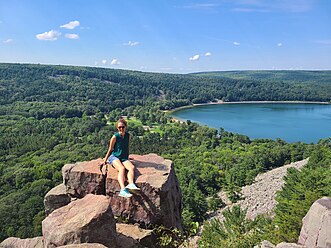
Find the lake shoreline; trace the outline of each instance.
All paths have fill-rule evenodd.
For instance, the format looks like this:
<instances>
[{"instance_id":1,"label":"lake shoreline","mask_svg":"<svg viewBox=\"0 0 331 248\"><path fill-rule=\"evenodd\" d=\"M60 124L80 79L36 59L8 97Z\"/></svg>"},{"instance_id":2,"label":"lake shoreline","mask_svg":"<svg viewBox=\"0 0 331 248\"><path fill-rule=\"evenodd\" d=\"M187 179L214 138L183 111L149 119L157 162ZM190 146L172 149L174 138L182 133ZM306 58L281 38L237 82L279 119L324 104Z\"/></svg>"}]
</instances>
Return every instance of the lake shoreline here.
<instances>
[{"instance_id":1,"label":"lake shoreline","mask_svg":"<svg viewBox=\"0 0 331 248\"><path fill-rule=\"evenodd\" d=\"M330 105L331 103L329 102L324 102L304 101L241 101L229 102L225 102L221 100L215 102L202 103L183 106L169 110L163 111L167 114L165 115L170 115L180 110L189 108L193 108L199 106L213 105L230 104L264 104L262 103L270 104L268 103L273 104L273 103L278 104L315 104ZM186 121L170 116L173 121L182 123L186 122Z\"/></svg>"},{"instance_id":2,"label":"lake shoreline","mask_svg":"<svg viewBox=\"0 0 331 248\"><path fill-rule=\"evenodd\" d=\"M331 104L324 102L300 101L249 101L245 102L239 102L213 103L197 104L174 109L177 110L182 109L178 112L171 111L168 117L174 122L185 123L189 120L202 126L207 126L217 130L221 127L226 131L245 135L252 139L275 139L279 138L289 143L297 142L312 143L316 143L321 139L329 138L331 134L329 128L331 121Z\"/></svg>"}]
</instances>

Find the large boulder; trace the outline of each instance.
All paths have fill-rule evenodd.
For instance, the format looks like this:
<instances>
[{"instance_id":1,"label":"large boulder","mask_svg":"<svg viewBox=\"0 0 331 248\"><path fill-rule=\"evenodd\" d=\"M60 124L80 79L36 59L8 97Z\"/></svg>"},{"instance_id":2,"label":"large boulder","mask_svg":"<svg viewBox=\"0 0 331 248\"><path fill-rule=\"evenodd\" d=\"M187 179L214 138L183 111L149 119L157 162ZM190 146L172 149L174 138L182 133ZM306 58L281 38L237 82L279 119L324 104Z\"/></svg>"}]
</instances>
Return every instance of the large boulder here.
<instances>
[{"instance_id":1,"label":"large boulder","mask_svg":"<svg viewBox=\"0 0 331 248\"><path fill-rule=\"evenodd\" d=\"M157 239L152 230L148 230L140 228L139 227L135 225L131 225L127 224L118 223L116 224L116 228L118 235L118 242L121 248L126 248L147 247L151 248L156 247L156 241Z\"/></svg>"},{"instance_id":2,"label":"large boulder","mask_svg":"<svg viewBox=\"0 0 331 248\"><path fill-rule=\"evenodd\" d=\"M262 242L255 246L253 247L256 248L274 248L277 247L270 242L266 240L263 240Z\"/></svg>"},{"instance_id":3,"label":"large boulder","mask_svg":"<svg viewBox=\"0 0 331 248\"><path fill-rule=\"evenodd\" d=\"M3 248L43 248L44 246L43 241L43 237L38 237L26 239L22 239L14 237L9 237L2 242L0 243L0 247Z\"/></svg>"},{"instance_id":4,"label":"large boulder","mask_svg":"<svg viewBox=\"0 0 331 248\"><path fill-rule=\"evenodd\" d=\"M86 243L82 244L72 244L58 247L61 248L107 248L107 247L101 244L93 243Z\"/></svg>"},{"instance_id":5,"label":"large boulder","mask_svg":"<svg viewBox=\"0 0 331 248\"><path fill-rule=\"evenodd\" d=\"M276 248L308 248L308 247L293 243L289 243L283 242L278 244L277 243Z\"/></svg>"},{"instance_id":6,"label":"large boulder","mask_svg":"<svg viewBox=\"0 0 331 248\"><path fill-rule=\"evenodd\" d=\"M46 215L48 215L56 209L57 209L70 203L71 201L71 197L67 194L66 190L66 186L64 184L60 184L52 189L45 195L44 200L45 211Z\"/></svg>"},{"instance_id":7,"label":"large boulder","mask_svg":"<svg viewBox=\"0 0 331 248\"><path fill-rule=\"evenodd\" d=\"M68 192L74 197L81 198L90 193L97 194L105 194L110 196L110 202L112 209L114 215L123 218L132 223L139 223L142 227L146 227L150 225L163 225L167 227L176 227L181 229L182 220L181 219L181 194L178 181L175 173L173 164L171 160L167 160L155 154L150 154L146 155L132 155L132 161L136 168L135 177L137 186L141 188L140 194L136 194L131 198L124 198L118 196L120 188L117 178L118 172L110 165L104 167L101 173L99 166L103 159L98 159L86 162L81 162L74 164L65 165L62 170L65 184Z\"/></svg>"},{"instance_id":8,"label":"large boulder","mask_svg":"<svg viewBox=\"0 0 331 248\"><path fill-rule=\"evenodd\" d=\"M42 229L45 247L50 248L71 244L88 243L97 243L105 245L107 247L118 247L115 220L111 210L110 198L102 195L96 195L88 194L83 199L79 199L61 208L54 210L42 223Z\"/></svg>"},{"instance_id":9,"label":"large boulder","mask_svg":"<svg viewBox=\"0 0 331 248\"><path fill-rule=\"evenodd\" d=\"M256 248L307 248L307 247L293 243L287 243L283 242L276 245L274 245L270 242L266 240L263 241L259 244L253 247Z\"/></svg>"},{"instance_id":10,"label":"large boulder","mask_svg":"<svg viewBox=\"0 0 331 248\"><path fill-rule=\"evenodd\" d=\"M300 234L299 239L297 243L308 247L331 247L331 197L323 197L313 203L305 217L303 219L303 225Z\"/></svg>"},{"instance_id":11,"label":"large boulder","mask_svg":"<svg viewBox=\"0 0 331 248\"><path fill-rule=\"evenodd\" d=\"M77 197L81 198L88 194L101 194L105 195L105 176L101 172L98 165L102 162L102 159L97 159L95 160L82 162L78 162L74 164L67 164L63 166L62 171L64 185L66 186L66 190L68 194L73 197Z\"/></svg>"}]
</instances>

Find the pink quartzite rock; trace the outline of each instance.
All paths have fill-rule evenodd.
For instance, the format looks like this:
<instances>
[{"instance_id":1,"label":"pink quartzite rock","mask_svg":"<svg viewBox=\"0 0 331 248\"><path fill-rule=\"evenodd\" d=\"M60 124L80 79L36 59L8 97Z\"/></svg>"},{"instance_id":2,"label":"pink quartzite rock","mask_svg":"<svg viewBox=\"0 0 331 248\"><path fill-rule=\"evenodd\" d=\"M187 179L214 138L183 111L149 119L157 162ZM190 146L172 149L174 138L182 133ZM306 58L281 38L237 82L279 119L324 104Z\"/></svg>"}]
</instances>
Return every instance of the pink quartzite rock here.
<instances>
[{"instance_id":1,"label":"pink quartzite rock","mask_svg":"<svg viewBox=\"0 0 331 248\"><path fill-rule=\"evenodd\" d=\"M94 195L88 194L84 198L72 202L68 205L53 211L42 223L42 228L45 247L50 248L71 244L88 243L97 243L105 245L107 247L118 247L115 222L111 209L110 200L108 197L101 195Z\"/></svg>"},{"instance_id":2,"label":"pink quartzite rock","mask_svg":"<svg viewBox=\"0 0 331 248\"><path fill-rule=\"evenodd\" d=\"M315 201L304 218L303 219L303 224L298 242L300 244L309 247L331 247L331 198L327 197L324 197L316 201Z\"/></svg>"},{"instance_id":3,"label":"pink quartzite rock","mask_svg":"<svg viewBox=\"0 0 331 248\"><path fill-rule=\"evenodd\" d=\"M42 248L44 247L43 242L43 237L38 237L27 239L23 239L12 237L5 239L4 241L0 243L0 248Z\"/></svg>"},{"instance_id":4,"label":"pink quartzite rock","mask_svg":"<svg viewBox=\"0 0 331 248\"><path fill-rule=\"evenodd\" d=\"M287 243L283 242L279 244L277 244L276 248L308 248L308 247L300 245L293 243Z\"/></svg>"},{"instance_id":5,"label":"pink quartzite rock","mask_svg":"<svg viewBox=\"0 0 331 248\"><path fill-rule=\"evenodd\" d=\"M82 244L72 244L58 247L61 248L108 248L105 246L100 244L94 243L86 243Z\"/></svg>"},{"instance_id":6,"label":"pink quartzite rock","mask_svg":"<svg viewBox=\"0 0 331 248\"><path fill-rule=\"evenodd\" d=\"M65 184L67 188L67 192L71 194L75 197L81 198L90 193L109 195L113 213L113 215L128 219L130 223L138 223L144 227L150 225L161 224L167 227L176 227L181 229L181 194L177 178L171 160L167 160L155 154L150 154L146 155L131 155L132 161L136 168L136 185L141 188L141 192L135 195L131 198L124 198L118 196L120 189L117 179L117 172L112 166L108 165L108 171L105 177L106 165L103 169L103 175L98 167L102 159L93 160L88 162L80 162L75 164L65 165L62 170Z\"/></svg>"},{"instance_id":7,"label":"pink quartzite rock","mask_svg":"<svg viewBox=\"0 0 331 248\"><path fill-rule=\"evenodd\" d=\"M256 248L274 248L277 247L270 242L266 240L263 240L262 242L255 246L253 247Z\"/></svg>"},{"instance_id":8,"label":"pink quartzite rock","mask_svg":"<svg viewBox=\"0 0 331 248\"><path fill-rule=\"evenodd\" d=\"M74 164L67 164L62 167L63 180L66 187L67 193L74 197L78 197L82 198L87 194L105 194L105 187L104 183L105 179L101 173L98 166L102 161L101 159L95 160L83 162L79 162Z\"/></svg>"},{"instance_id":9,"label":"pink quartzite rock","mask_svg":"<svg viewBox=\"0 0 331 248\"><path fill-rule=\"evenodd\" d=\"M65 185L64 184L60 184L52 189L45 195L44 200L45 211L46 215L48 215L53 211L56 209L66 205L70 203L71 201L71 199L69 195L67 194Z\"/></svg>"},{"instance_id":10,"label":"pink quartzite rock","mask_svg":"<svg viewBox=\"0 0 331 248\"><path fill-rule=\"evenodd\" d=\"M157 248L156 244L157 238L154 234L152 230L148 230L139 228L138 226L126 224L117 223L116 225L116 229L118 234L118 242L121 248L131 248L142 247Z\"/></svg>"}]
</instances>

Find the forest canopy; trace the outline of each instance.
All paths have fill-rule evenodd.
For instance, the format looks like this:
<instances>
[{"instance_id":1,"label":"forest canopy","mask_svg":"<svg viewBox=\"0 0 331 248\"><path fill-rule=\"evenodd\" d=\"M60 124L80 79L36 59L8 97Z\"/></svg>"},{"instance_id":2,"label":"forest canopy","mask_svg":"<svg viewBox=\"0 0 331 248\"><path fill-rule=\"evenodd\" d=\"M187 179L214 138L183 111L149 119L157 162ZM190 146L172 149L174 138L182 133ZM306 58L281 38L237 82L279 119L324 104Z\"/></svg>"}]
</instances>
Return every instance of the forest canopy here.
<instances>
[{"instance_id":1,"label":"forest canopy","mask_svg":"<svg viewBox=\"0 0 331 248\"><path fill-rule=\"evenodd\" d=\"M208 211L219 208L222 204L215 195L220 189L225 190L234 202L239 196L240 187L252 182L257 174L288 163L312 156L309 168L302 175L292 171L288 178L290 186L294 178L312 178L312 180L326 180L315 176L319 171L329 167L330 139L321 140L318 144L288 143L281 140L258 139L252 140L247 136L201 126L195 123L173 123L163 111L181 106L218 100L229 101L268 100L313 101L331 101L331 71L233 72L219 72L183 75L108 69L104 68L22 64L0 64L0 223L6 223L0 225L0 241L10 236L15 236L23 238L37 236L41 234L41 221L45 216L43 209L43 196L52 188L62 182L61 169L64 164L92 159L104 156L110 138L114 131L114 121L121 116L127 116L129 123L129 131L132 135L132 153L145 154L152 152L173 160L183 194L183 215L185 229L189 232L193 225L206 219ZM291 203L286 197L294 194L285 188L279 199L282 205L277 209L293 207L288 212L294 211L300 202ZM290 238L285 231L274 234L275 240L291 240L297 231L297 218L292 218L296 223ZM279 214L275 221L281 226L286 215ZM305 207L320 194L314 193L305 203ZM323 184L323 188L319 192L330 192L328 186ZM142 126L149 126L149 130L145 130ZM239 217L243 212L237 210Z\"/></svg>"}]
</instances>

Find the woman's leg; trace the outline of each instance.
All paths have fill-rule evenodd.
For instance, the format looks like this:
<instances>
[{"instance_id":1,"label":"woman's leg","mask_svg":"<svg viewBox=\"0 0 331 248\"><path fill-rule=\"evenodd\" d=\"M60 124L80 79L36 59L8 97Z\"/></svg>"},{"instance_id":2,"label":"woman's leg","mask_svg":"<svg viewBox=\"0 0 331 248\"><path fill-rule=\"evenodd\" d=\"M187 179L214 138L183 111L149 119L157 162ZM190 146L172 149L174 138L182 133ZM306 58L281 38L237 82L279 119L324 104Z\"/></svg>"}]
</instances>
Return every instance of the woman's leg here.
<instances>
[{"instance_id":1,"label":"woman's leg","mask_svg":"<svg viewBox=\"0 0 331 248\"><path fill-rule=\"evenodd\" d=\"M124 185L125 179L125 168L124 166L119 159L117 159L113 161L112 164L115 168L116 169L118 170L118 181L122 190L123 189L125 188L125 183Z\"/></svg>"},{"instance_id":2,"label":"woman's leg","mask_svg":"<svg viewBox=\"0 0 331 248\"><path fill-rule=\"evenodd\" d=\"M131 184L135 183L134 182L134 174L135 166L130 162L132 161L127 160L123 162L124 167L128 170L128 174L127 175L128 179L128 183Z\"/></svg>"}]
</instances>

